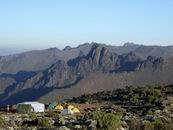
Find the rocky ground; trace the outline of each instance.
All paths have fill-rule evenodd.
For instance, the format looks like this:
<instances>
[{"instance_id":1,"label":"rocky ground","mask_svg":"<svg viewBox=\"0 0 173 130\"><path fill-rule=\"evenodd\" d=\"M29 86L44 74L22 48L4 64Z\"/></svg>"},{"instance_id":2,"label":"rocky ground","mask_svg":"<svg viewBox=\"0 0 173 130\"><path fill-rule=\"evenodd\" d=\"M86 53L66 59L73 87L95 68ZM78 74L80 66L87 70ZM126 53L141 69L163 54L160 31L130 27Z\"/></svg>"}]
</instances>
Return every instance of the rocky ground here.
<instances>
[{"instance_id":1,"label":"rocky ground","mask_svg":"<svg viewBox=\"0 0 173 130\"><path fill-rule=\"evenodd\" d=\"M124 89L120 89L113 91L105 91L93 94L86 94L76 98L71 99L66 101L66 104L71 104L78 108L81 113L69 115L62 115L58 112L51 110L47 109L45 113L39 113L21 114L14 112L0 112L0 130L38 130L46 129L59 130L173 130L173 93L173 84L168 86L157 86L135 87L128 87Z\"/></svg>"},{"instance_id":2,"label":"rocky ground","mask_svg":"<svg viewBox=\"0 0 173 130\"><path fill-rule=\"evenodd\" d=\"M75 105L81 106L81 113L79 114L61 116L58 112L49 111L51 112L39 113L24 114L5 112L1 112L0 115L0 129L5 130L43 130L41 129L50 130L104 130L156 130L173 130L172 120L173 118L173 113L169 110L171 109L158 110L151 112L143 116L139 116L139 115L128 111L122 107L105 102L106 103L84 104L77 104Z\"/></svg>"},{"instance_id":3,"label":"rocky ground","mask_svg":"<svg viewBox=\"0 0 173 130\"><path fill-rule=\"evenodd\" d=\"M108 109L100 104L96 103L98 104L77 104L75 105L81 106L81 113L79 114L67 115L63 115L63 117L60 113L53 111L51 111L43 113L39 113L23 114L7 112L1 112L0 115L0 129L7 130L24 130L22 129L31 130L39 130L43 129L60 130L96 130L99 124L98 120L96 119L94 119L94 114L100 113L99 115L106 112L110 114L112 113L112 114L119 111L118 108L113 108L113 107ZM118 130L124 130L123 126L120 125L118 121L117 124L115 128ZM125 122L124 124L125 128L127 126ZM108 126L104 126L105 128L106 130ZM112 115L109 117L114 118ZM119 122L119 117L118 120Z\"/></svg>"},{"instance_id":4,"label":"rocky ground","mask_svg":"<svg viewBox=\"0 0 173 130\"><path fill-rule=\"evenodd\" d=\"M1 120L3 119L3 123L1 122L1 129L10 130L17 130L19 129L24 130L22 129L31 130L43 129L62 130L80 129L84 129L90 126L96 127L96 123L93 120L89 119L85 119L84 117L80 116L72 115L64 116L60 116L56 117L54 114L54 116L50 116L48 113L32 114L19 114L5 113L1 113Z\"/></svg>"}]
</instances>

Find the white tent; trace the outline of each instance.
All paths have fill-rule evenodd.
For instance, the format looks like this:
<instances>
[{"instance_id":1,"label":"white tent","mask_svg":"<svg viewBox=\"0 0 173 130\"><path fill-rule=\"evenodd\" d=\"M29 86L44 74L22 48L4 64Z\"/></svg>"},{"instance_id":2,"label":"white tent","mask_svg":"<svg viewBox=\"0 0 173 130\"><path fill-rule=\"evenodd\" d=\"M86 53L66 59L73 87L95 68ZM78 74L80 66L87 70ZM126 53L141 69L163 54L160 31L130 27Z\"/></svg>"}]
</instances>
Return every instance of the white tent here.
<instances>
[{"instance_id":1,"label":"white tent","mask_svg":"<svg viewBox=\"0 0 173 130\"><path fill-rule=\"evenodd\" d=\"M44 112L45 110L45 105L41 103L37 102L24 102L19 104L28 104L32 106L33 112Z\"/></svg>"},{"instance_id":2,"label":"white tent","mask_svg":"<svg viewBox=\"0 0 173 130\"><path fill-rule=\"evenodd\" d=\"M67 108L68 109L64 109L61 113L61 115L73 115L75 113L73 111Z\"/></svg>"}]
</instances>

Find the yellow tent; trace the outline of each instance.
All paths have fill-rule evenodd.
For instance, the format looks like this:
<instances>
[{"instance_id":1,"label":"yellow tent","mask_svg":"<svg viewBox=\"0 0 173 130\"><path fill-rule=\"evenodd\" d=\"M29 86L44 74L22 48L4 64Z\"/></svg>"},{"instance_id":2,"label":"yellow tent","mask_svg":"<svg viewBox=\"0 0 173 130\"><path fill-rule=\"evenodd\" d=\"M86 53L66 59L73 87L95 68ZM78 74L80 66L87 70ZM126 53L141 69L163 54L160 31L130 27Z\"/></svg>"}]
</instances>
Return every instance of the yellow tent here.
<instances>
[{"instance_id":1,"label":"yellow tent","mask_svg":"<svg viewBox=\"0 0 173 130\"><path fill-rule=\"evenodd\" d=\"M78 108L74 108L72 109L73 113L80 113L80 110Z\"/></svg>"},{"instance_id":2,"label":"yellow tent","mask_svg":"<svg viewBox=\"0 0 173 130\"><path fill-rule=\"evenodd\" d=\"M73 105L68 105L68 107L67 108L72 110L74 107Z\"/></svg>"},{"instance_id":3,"label":"yellow tent","mask_svg":"<svg viewBox=\"0 0 173 130\"><path fill-rule=\"evenodd\" d=\"M55 111L56 110L62 111L64 109L62 105L58 105L55 107Z\"/></svg>"}]
</instances>

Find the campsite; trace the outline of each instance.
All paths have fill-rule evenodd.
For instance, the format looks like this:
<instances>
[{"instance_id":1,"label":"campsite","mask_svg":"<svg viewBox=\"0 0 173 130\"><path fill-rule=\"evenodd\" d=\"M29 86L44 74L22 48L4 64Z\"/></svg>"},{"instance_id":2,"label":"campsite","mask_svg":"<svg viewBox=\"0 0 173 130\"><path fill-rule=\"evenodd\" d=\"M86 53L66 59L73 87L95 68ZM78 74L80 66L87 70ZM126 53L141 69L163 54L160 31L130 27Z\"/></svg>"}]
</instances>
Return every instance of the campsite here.
<instances>
[{"instance_id":1,"label":"campsite","mask_svg":"<svg viewBox=\"0 0 173 130\"><path fill-rule=\"evenodd\" d=\"M0 0L0 130L173 130L173 0Z\"/></svg>"},{"instance_id":2,"label":"campsite","mask_svg":"<svg viewBox=\"0 0 173 130\"><path fill-rule=\"evenodd\" d=\"M36 101L28 101L20 103L13 105L8 105L0 108L0 128L6 128L8 130L19 130L23 129L32 130L43 130L41 129L50 130L48 129L55 130L111 130L172 130L173 128L172 122L173 118L172 112L173 108L173 97L172 93L167 93L173 90L173 85L167 86L148 86L139 88L137 87L128 87L123 89L119 89L112 91L104 91L92 94L85 94L81 96L68 99L62 102L54 101L46 104ZM145 95L145 98L141 98Z\"/></svg>"},{"instance_id":3,"label":"campsite","mask_svg":"<svg viewBox=\"0 0 173 130\"><path fill-rule=\"evenodd\" d=\"M78 108L79 104L72 103L61 103L53 102L46 104L41 103L36 101L26 101L28 102L24 102L13 105L9 106L11 105L4 106L0 108L0 127L2 128L4 127L10 130L13 129L43 129L41 128L48 129L56 129L61 130L80 129L87 128L88 125L92 124L93 121L88 119L84 119L84 113L85 104L80 104L80 105L84 107L80 109Z\"/></svg>"}]
</instances>

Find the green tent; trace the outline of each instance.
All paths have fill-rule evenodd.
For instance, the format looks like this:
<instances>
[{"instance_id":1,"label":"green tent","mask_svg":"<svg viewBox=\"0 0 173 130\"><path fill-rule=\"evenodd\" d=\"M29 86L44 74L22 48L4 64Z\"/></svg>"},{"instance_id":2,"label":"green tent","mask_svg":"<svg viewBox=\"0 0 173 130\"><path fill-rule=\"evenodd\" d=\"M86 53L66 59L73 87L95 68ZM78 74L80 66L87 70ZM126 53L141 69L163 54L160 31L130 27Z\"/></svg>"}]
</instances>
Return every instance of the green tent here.
<instances>
[{"instance_id":1,"label":"green tent","mask_svg":"<svg viewBox=\"0 0 173 130\"><path fill-rule=\"evenodd\" d=\"M29 104L18 104L16 109L18 113L24 114L28 114L32 112L32 106Z\"/></svg>"},{"instance_id":2,"label":"green tent","mask_svg":"<svg viewBox=\"0 0 173 130\"><path fill-rule=\"evenodd\" d=\"M56 102L52 102L51 104L50 102L48 108L50 109L54 109L56 107L57 103Z\"/></svg>"}]
</instances>

